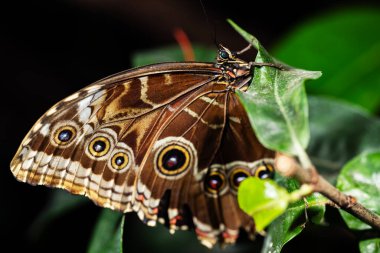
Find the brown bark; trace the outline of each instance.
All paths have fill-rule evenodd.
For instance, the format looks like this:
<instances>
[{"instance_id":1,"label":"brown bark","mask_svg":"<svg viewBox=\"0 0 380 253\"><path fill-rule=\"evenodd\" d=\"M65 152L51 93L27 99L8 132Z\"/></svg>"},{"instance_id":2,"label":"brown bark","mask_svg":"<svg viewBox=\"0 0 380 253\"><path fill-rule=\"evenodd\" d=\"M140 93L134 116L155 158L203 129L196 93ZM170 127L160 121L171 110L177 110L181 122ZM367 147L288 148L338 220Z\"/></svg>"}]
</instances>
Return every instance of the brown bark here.
<instances>
[{"instance_id":1,"label":"brown bark","mask_svg":"<svg viewBox=\"0 0 380 253\"><path fill-rule=\"evenodd\" d=\"M275 166L277 171L284 176L296 178L300 183L305 184L309 184L314 188L314 192L318 192L320 193L332 201L340 208L346 211L372 227L375 229L380 230L380 217L360 204L354 197L347 195L341 192L327 181L326 179L319 175L315 167L307 168L302 168L298 162L293 158L283 154L278 153L276 157Z\"/></svg>"}]
</instances>

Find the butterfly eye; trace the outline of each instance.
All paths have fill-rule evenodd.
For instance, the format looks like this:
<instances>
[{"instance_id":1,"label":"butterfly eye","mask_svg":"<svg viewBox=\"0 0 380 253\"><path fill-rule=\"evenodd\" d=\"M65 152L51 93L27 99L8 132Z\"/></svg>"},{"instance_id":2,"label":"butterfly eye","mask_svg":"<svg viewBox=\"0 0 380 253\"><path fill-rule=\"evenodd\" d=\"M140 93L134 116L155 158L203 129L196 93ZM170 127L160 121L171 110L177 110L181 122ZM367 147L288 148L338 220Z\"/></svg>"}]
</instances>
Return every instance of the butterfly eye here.
<instances>
[{"instance_id":1,"label":"butterfly eye","mask_svg":"<svg viewBox=\"0 0 380 253\"><path fill-rule=\"evenodd\" d=\"M129 159L128 155L123 152L119 152L115 154L114 154L111 159L111 164L113 168L117 170L121 170L125 168L128 164L130 159Z\"/></svg>"},{"instance_id":2,"label":"butterfly eye","mask_svg":"<svg viewBox=\"0 0 380 253\"><path fill-rule=\"evenodd\" d=\"M218 171L212 171L205 177L204 182L206 191L214 195L218 195L224 188L226 184L224 174Z\"/></svg>"},{"instance_id":3,"label":"butterfly eye","mask_svg":"<svg viewBox=\"0 0 380 253\"><path fill-rule=\"evenodd\" d=\"M95 138L89 143L88 149L91 155L92 155L95 157L101 157L107 154L110 149L110 142L107 137L100 136Z\"/></svg>"},{"instance_id":4,"label":"butterfly eye","mask_svg":"<svg viewBox=\"0 0 380 253\"><path fill-rule=\"evenodd\" d=\"M242 181L243 181L250 176L249 172L246 170L242 168L237 168L233 170L229 177L230 183L233 189L237 191L238 188Z\"/></svg>"},{"instance_id":5,"label":"butterfly eye","mask_svg":"<svg viewBox=\"0 0 380 253\"><path fill-rule=\"evenodd\" d=\"M186 148L183 147L179 145L170 145L162 150L159 154L158 157L158 168L160 172L166 175L176 175L181 173L187 169L189 165L190 161L189 153Z\"/></svg>"},{"instance_id":6,"label":"butterfly eye","mask_svg":"<svg viewBox=\"0 0 380 253\"><path fill-rule=\"evenodd\" d=\"M224 50L220 50L219 54L220 58L224 60L228 60L229 56L228 52Z\"/></svg>"},{"instance_id":7,"label":"butterfly eye","mask_svg":"<svg viewBox=\"0 0 380 253\"><path fill-rule=\"evenodd\" d=\"M272 165L270 164L263 164L258 167L255 172L255 176L261 179L273 178L274 176L274 169Z\"/></svg>"},{"instance_id":8,"label":"butterfly eye","mask_svg":"<svg viewBox=\"0 0 380 253\"><path fill-rule=\"evenodd\" d=\"M55 144L62 146L69 144L75 137L77 132L75 128L73 126L67 125L68 126L63 126L54 131L54 140Z\"/></svg>"}]
</instances>

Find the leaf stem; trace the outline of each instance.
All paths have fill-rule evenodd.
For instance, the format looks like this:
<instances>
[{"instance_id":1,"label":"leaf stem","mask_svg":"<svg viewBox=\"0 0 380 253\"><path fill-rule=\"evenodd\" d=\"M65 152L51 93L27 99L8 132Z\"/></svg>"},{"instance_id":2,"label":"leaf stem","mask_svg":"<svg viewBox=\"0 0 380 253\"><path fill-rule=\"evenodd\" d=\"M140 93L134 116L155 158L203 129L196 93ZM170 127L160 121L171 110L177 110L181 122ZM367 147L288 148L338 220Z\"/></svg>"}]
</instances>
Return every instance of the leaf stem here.
<instances>
[{"instance_id":1,"label":"leaf stem","mask_svg":"<svg viewBox=\"0 0 380 253\"><path fill-rule=\"evenodd\" d=\"M324 178L320 175L318 173L315 167L310 163L311 167L307 169L302 168L302 167L294 158L281 153L277 153L276 157L275 166L277 171L284 176L289 177L295 178L303 184L307 184L312 186L314 192L319 192L326 197L332 201L340 208L351 214L367 224L371 226L375 229L380 231L380 216L379 216L366 208L362 205L353 197L345 194L340 191L332 185Z\"/></svg>"},{"instance_id":2,"label":"leaf stem","mask_svg":"<svg viewBox=\"0 0 380 253\"><path fill-rule=\"evenodd\" d=\"M306 152L302 147L300 144L297 147L297 155L299 160L302 167L303 168L307 169L312 168L314 167L309 157Z\"/></svg>"},{"instance_id":3,"label":"leaf stem","mask_svg":"<svg viewBox=\"0 0 380 253\"><path fill-rule=\"evenodd\" d=\"M295 202L301 199L301 198L311 194L313 192L314 188L314 187L308 184L303 184L300 188L300 189L294 191L289 194L289 202Z\"/></svg>"}]
</instances>

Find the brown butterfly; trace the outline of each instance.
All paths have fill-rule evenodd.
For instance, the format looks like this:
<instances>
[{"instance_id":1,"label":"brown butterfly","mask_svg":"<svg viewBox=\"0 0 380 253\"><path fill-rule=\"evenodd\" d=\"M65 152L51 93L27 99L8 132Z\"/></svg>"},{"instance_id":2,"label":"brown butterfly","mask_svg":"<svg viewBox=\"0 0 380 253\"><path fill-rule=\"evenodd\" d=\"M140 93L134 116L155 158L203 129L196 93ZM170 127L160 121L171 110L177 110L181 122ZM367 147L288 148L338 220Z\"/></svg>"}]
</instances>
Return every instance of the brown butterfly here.
<instances>
[{"instance_id":1,"label":"brown butterfly","mask_svg":"<svg viewBox=\"0 0 380 253\"><path fill-rule=\"evenodd\" d=\"M124 212L135 211L143 222L150 226L155 226L157 221L167 224L171 231L193 227L202 243L211 248L216 242L234 243L238 236L240 227L244 229L252 236L255 230L254 221L239 208L236 195L239 184L248 176L269 177L273 174L272 160L274 153L261 145L251 127L245 111L236 94L236 90L244 91L250 86L253 67L272 65L263 63L245 62L227 48L220 46L216 63L203 63L193 62L156 64L129 70L107 77L88 86L59 102L46 112L35 124L23 141L11 163L11 171L18 180L35 185L44 185L65 189L72 193L87 196L98 205Z\"/></svg>"}]
</instances>

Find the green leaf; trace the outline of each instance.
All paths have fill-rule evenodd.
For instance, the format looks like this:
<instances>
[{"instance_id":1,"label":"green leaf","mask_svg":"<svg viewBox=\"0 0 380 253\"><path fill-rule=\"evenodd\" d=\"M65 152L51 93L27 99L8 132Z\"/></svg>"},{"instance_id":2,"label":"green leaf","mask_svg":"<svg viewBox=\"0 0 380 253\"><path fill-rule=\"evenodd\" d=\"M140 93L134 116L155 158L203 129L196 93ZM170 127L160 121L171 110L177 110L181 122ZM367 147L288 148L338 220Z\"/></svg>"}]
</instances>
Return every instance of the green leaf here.
<instances>
[{"instance_id":1,"label":"green leaf","mask_svg":"<svg viewBox=\"0 0 380 253\"><path fill-rule=\"evenodd\" d=\"M251 84L246 92L237 92L240 99L247 112L248 116L258 138L263 145L270 149L296 155L300 158L301 162L307 163L308 159L304 151L309 141L308 108L306 93L303 85L305 80L318 78L321 74L320 72L302 70L290 68L286 70L282 70L272 67L256 67L254 71L254 76ZM231 25L250 43L259 51L254 62L261 63L263 62L270 63L278 62L269 55L256 38L246 32L230 21ZM303 164L308 167L311 164Z\"/></svg>"},{"instance_id":2,"label":"green leaf","mask_svg":"<svg viewBox=\"0 0 380 253\"><path fill-rule=\"evenodd\" d=\"M379 215L380 215L380 152L376 152L374 153L369 153L361 154L345 165L340 174L337 181L337 188L343 192L354 197L364 206ZM361 230L370 228L370 226L362 222L350 214L342 210L339 210L347 225L352 229L357 229Z\"/></svg>"},{"instance_id":3,"label":"green leaf","mask_svg":"<svg viewBox=\"0 0 380 253\"><path fill-rule=\"evenodd\" d=\"M360 252L363 253L376 253L380 252L380 238L376 238L378 239L373 239L361 241L359 244Z\"/></svg>"},{"instance_id":4,"label":"green leaf","mask_svg":"<svg viewBox=\"0 0 380 253\"><path fill-rule=\"evenodd\" d=\"M324 73L323 77L307 87L309 93L330 95L336 97L361 105L373 112L379 109L380 103L380 59L380 33L378 27L380 23L380 8L356 8L341 9L315 17L297 27L281 40L277 42L277 47L273 49L274 55L280 59L294 66L302 66L309 69L320 69Z\"/></svg>"},{"instance_id":5,"label":"green leaf","mask_svg":"<svg viewBox=\"0 0 380 253\"><path fill-rule=\"evenodd\" d=\"M183 54L179 46L168 46L170 47L165 47L137 53L132 57L132 65L136 67L151 64L165 62L172 62L183 61ZM198 45L194 45L193 48L196 61L205 62L214 62L216 55L216 50L212 50L203 46Z\"/></svg>"},{"instance_id":6,"label":"green leaf","mask_svg":"<svg viewBox=\"0 0 380 253\"><path fill-rule=\"evenodd\" d=\"M239 187L238 194L238 198L239 206L248 214L253 217L258 232L262 231L266 226L285 211L288 205L289 201L289 193L283 188L277 185L274 181L270 180L264 180L254 177L250 177L243 181Z\"/></svg>"},{"instance_id":7,"label":"green leaf","mask_svg":"<svg viewBox=\"0 0 380 253\"><path fill-rule=\"evenodd\" d=\"M87 253L122 253L123 251L122 238L123 240L124 215L121 213L113 211L108 209L104 209L101 213L97 223L93 232L92 238L89 245Z\"/></svg>"},{"instance_id":8,"label":"green leaf","mask_svg":"<svg viewBox=\"0 0 380 253\"><path fill-rule=\"evenodd\" d=\"M340 100L318 96L308 96L310 112L310 121L311 139L307 151L313 163L321 174L332 183L335 184L336 178L344 164L357 155L363 152L370 152L380 149L380 120L372 116L366 111L359 107Z\"/></svg>"},{"instance_id":9,"label":"green leaf","mask_svg":"<svg viewBox=\"0 0 380 253\"><path fill-rule=\"evenodd\" d=\"M300 159L304 166L308 167L308 158L304 150L308 143L309 137L308 112L307 99L303 84L306 79L314 79L319 77L322 73L308 71L297 69L282 70L269 67L262 67L260 68L255 68L253 81L250 87L246 93L238 93L245 108L256 133L261 143L271 149L297 155ZM312 220L317 223L321 223L324 215L326 199L318 194L314 194L306 198L307 206L304 201L296 202L290 205L286 212L274 221L270 226L263 250L263 252L279 252L284 245L302 231L305 225L305 220L301 224L296 223L305 211L307 209L314 214L310 215ZM232 23L235 29L249 42L259 51L254 62L278 62L272 58L254 37ZM293 191L295 187L294 180L286 181L289 185L288 189Z\"/></svg>"},{"instance_id":10,"label":"green leaf","mask_svg":"<svg viewBox=\"0 0 380 253\"><path fill-rule=\"evenodd\" d=\"M320 194L315 193L303 199L290 204L284 213L271 223L268 229L267 235L265 238L264 244L261 253L279 253L285 244L302 232L308 221L305 215L305 211L307 211L308 217L313 223L319 224L323 224L325 209L325 205L328 200ZM290 192L291 192L299 188L299 183L295 180L282 177L277 175L276 181Z\"/></svg>"}]
</instances>

